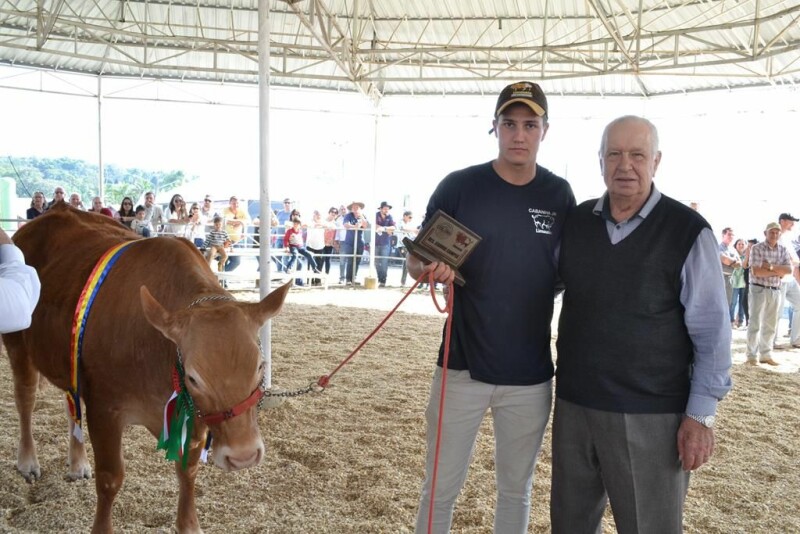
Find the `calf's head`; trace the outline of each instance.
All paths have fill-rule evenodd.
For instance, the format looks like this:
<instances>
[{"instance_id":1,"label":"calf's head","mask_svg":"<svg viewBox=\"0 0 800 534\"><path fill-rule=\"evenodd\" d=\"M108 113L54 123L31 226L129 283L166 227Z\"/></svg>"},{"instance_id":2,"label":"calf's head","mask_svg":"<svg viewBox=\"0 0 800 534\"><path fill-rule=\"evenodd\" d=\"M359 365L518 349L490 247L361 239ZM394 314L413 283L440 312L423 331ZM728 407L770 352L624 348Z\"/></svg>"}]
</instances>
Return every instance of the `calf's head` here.
<instances>
[{"instance_id":1,"label":"calf's head","mask_svg":"<svg viewBox=\"0 0 800 534\"><path fill-rule=\"evenodd\" d=\"M142 307L147 321L176 345L183 365L185 386L200 416L228 414L217 422L208 423L213 436L211 458L215 465L226 471L233 471L257 465L263 457L264 448L257 422L256 407L248 402L261 386L265 370L265 364L258 340L258 330L270 318L277 315L292 283L288 283L274 291L258 303L243 303L221 296L212 296L208 300L200 299L185 309L169 312L142 285L140 292Z\"/></svg>"}]
</instances>

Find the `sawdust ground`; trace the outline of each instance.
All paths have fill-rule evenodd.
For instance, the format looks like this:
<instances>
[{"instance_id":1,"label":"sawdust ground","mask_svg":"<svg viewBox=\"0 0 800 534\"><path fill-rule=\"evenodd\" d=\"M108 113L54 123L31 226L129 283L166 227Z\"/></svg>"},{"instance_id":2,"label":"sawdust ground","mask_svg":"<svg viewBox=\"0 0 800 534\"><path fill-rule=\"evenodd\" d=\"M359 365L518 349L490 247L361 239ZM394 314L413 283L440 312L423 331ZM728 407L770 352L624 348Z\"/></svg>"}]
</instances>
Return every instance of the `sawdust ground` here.
<instances>
[{"instance_id":1,"label":"sawdust ground","mask_svg":"<svg viewBox=\"0 0 800 534\"><path fill-rule=\"evenodd\" d=\"M410 533L415 516L425 448L423 415L443 318L416 298L410 309L428 314L400 312L332 381L332 387L322 394L296 398L259 414L267 451L265 461L257 468L229 475L205 465L198 476L197 507L206 533ZM799 430L798 400L800 377L796 369L800 354L787 351L776 355L787 362L783 372L743 367L743 333L735 333L734 390L719 407L717 452L711 462L693 475L685 516L685 532L709 534L800 532ZM14 471L18 430L8 358L0 358L0 411L5 430L0 436L0 532L89 532L95 503L94 481L65 481L66 426L61 393L49 385L40 392L34 422L43 479L29 485ZM273 323L273 384L284 389L300 388L332 370L386 314L353 300L357 292L333 296L340 306L296 303L308 299L293 291L285 310ZM155 449L155 440L140 428L130 428L124 440L127 477L113 509L117 532L173 532L178 495L173 469ZM494 507L493 444L489 419L483 425L468 479L454 514L453 532L490 533ZM549 532L550 443L548 431L536 472L530 532ZM387 290L379 300L395 303L401 293ZM605 532L613 532L613 522L606 521Z\"/></svg>"}]
</instances>

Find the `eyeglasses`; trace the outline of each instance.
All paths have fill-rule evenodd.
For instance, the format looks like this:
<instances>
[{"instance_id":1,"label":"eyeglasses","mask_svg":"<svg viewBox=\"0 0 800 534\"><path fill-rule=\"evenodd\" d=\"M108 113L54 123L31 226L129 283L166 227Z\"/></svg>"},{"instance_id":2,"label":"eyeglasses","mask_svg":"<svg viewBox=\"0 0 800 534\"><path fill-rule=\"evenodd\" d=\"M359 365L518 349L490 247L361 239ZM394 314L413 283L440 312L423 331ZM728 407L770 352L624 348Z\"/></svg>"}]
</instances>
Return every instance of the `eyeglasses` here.
<instances>
[{"instance_id":1,"label":"eyeglasses","mask_svg":"<svg viewBox=\"0 0 800 534\"><path fill-rule=\"evenodd\" d=\"M199 208L198 207L194 207L193 209L192 207L192 211L199 211Z\"/></svg>"},{"instance_id":2,"label":"eyeglasses","mask_svg":"<svg viewBox=\"0 0 800 534\"><path fill-rule=\"evenodd\" d=\"M211 203L212 201L213 200L206 198L208 199L204 199L204 202L207 203Z\"/></svg>"}]
</instances>

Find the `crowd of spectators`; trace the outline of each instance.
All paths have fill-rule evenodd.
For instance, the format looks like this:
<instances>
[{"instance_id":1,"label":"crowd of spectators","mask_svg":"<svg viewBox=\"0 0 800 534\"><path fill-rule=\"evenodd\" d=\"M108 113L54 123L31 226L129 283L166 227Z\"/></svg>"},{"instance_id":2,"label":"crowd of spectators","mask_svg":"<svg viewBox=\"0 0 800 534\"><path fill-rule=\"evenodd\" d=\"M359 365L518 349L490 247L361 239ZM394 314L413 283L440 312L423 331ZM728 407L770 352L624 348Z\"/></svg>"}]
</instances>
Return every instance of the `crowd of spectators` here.
<instances>
[{"instance_id":1,"label":"crowd of spectators","mask_svg":"<svg viewBox=\"0 0 800 534\"><path fill-rule=\"evenodd\" d=\"M364 213L365 203L357 201L329 207L324 218L320 210L313 210L309 218L304 217L291 198L284 198L282 209L272 211L269 228L272 259L277 270L289 273L305 268L315 273L330 274L332 260L339 263L339 284L358 285L357 274L365 254L369 254L370 232L375 231L375 262L379 286L386 287L388 268L393 258L402 265L401 286L406 286L405 248L402 242L403 237L414 238L420 228L411 211L404 210L401 221L396 223L391 213L392 205L384 201L377 207L373 218ZM113 218L143 237L166 236L184 237L195 244L206 256L212 268L219 271L233 271L241 264L241 256L235 249L259 245L262 224L255 213L253 218L236 196L229 197L227 205L219 209L211 195L206 195L201 203L195 202L188 207L182 195L174 194L164 208L156 202L156 193L149 191L143 196L143 204L136 205L131 197L125 195L118 208L104 204L99 196L93 197L90 209L85 209L80 193L71 193L67 200L73 208L97 213ZM35 192L26 215L30 220L44 213L55 203L67 199L64 188L56 187L51 201L47 202L44 192Z\"/></svg>"}]
</instances>

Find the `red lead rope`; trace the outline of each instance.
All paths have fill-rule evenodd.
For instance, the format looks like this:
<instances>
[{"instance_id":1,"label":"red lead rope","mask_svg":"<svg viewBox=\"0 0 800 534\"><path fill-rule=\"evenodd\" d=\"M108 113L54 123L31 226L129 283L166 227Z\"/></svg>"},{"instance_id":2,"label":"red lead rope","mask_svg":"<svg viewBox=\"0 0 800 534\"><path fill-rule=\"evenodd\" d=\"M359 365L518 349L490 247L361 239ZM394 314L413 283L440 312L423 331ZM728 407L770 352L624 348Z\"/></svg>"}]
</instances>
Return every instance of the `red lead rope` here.
<instances>
[{"instance_id":1,"label":"red lead rope","mask_svg":"<svg viewBox=\"0 0 800 534\"><path fill-rule=\"evenodd\" d=\"M358 353L361 349L383 326L421 282L425 277L427 273L423 273L415 282L395 306L381 321L359 344L330 374L324 375L318 379L317 384L320 388L326 388L329 384L331 378ZM429 277L431 294L438 311L445 313L449 312L449 307L452 297L452 284L448 288L448 305L444 308L440 307L436 299L435 290L435 284L432 273ZM449 330L449 318L448 316L448 332Z\"/></svg>"},{"instance_id":2,"label":"red lead rope","mask_svg":"<svg viewBox=\"0 0 800 534\"><path fill-rule=\"evenodd\" d=\"M440 308L435 295L434 285L432 280L430 285L432 297L437 308L440 312L445 313L449 312L446 322L442 368L441 387L439 403L439 408L435 446L434 459L428 517L428 534L431 534L433 530L434 506L434 501L437 477L443 417L445 406L445 395L450 343L451 335L452 317L453 287L451 283L448 287L448 291L446 305L444 309Z\"/></svg>"},{"instance_id":3,"label":"red lead rope","mask_svg":"<svg viewBox=\"0 0 800 534\"><path fill-rule=\"evenodd\" d=\"M452 306L454 290L453 285L449 284L447 288L447 298L445 307L440 307L435 291L435 282L432 274L429 274L429 286L432 299L439 313L448 313L445 331L445 340L442 367L441 390L439 402L439 411L434 456L434 466L432 476L428 520L428 534L432 532L435 490L437 478L443 416L445 405L445 393L451 334L452 316ZM328 386L331 378L358 353L361 348L376 334L426 276L424 272L409 289L400 301L359 345L328 375L324 375L318 379L317 384L322 390Z\"/></svg>"}]
</instances>

